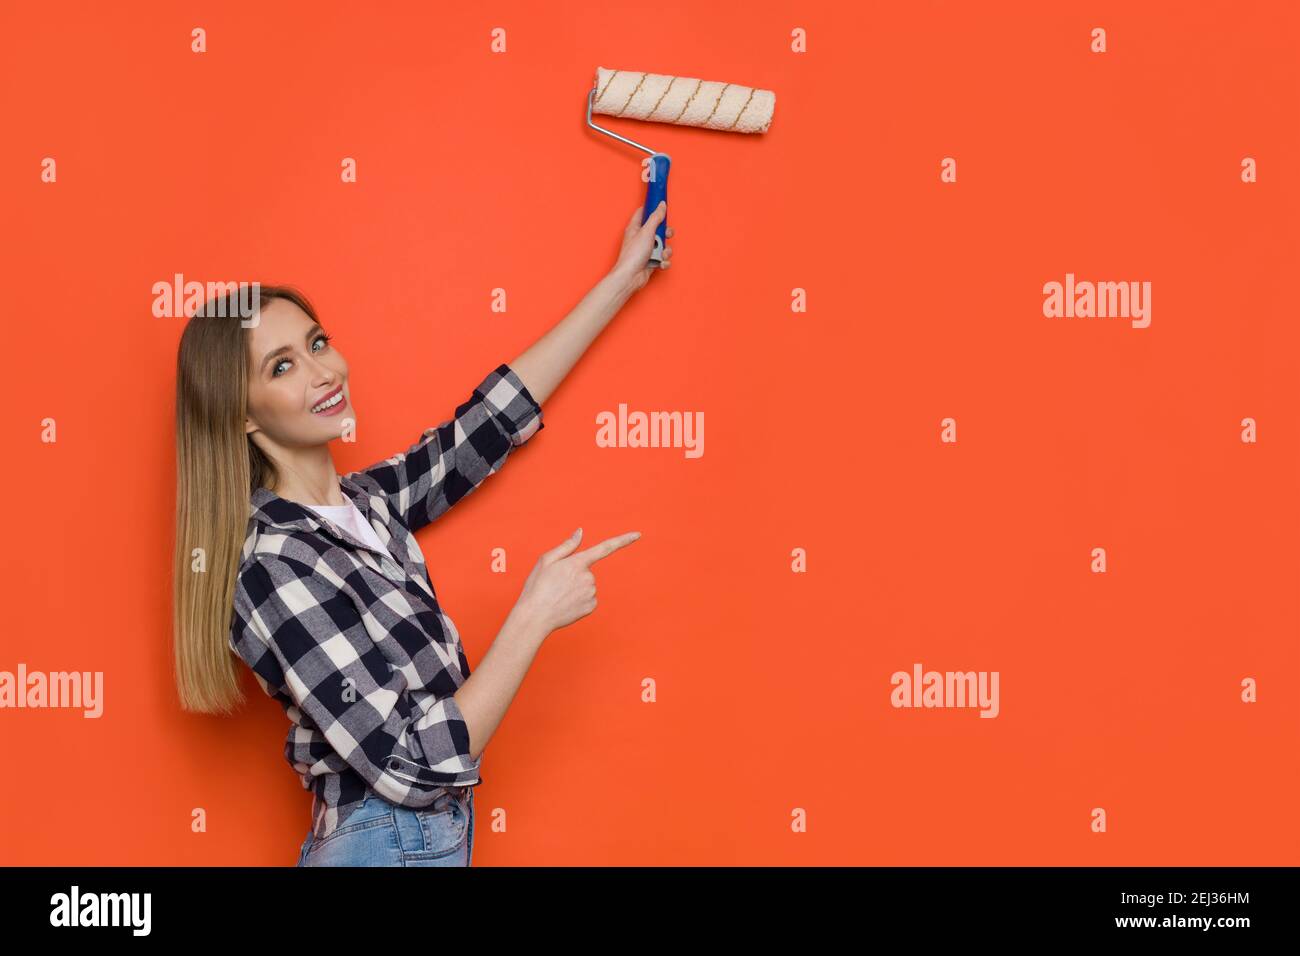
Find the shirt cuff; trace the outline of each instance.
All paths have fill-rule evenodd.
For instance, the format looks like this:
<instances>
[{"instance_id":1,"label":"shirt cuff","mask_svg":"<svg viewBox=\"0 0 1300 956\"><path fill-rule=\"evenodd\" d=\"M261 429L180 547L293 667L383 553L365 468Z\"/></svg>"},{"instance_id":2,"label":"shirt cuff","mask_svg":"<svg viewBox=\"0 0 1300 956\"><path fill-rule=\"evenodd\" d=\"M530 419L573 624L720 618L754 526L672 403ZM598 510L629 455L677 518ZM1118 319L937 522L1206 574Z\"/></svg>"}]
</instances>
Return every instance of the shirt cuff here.
<instances>
[{"instance_id":1,"label":"shirt cuff","mask_svg":"<svg viewBox=\"0 0 1300 956\"><path fill-rule=\"evenodd\" d=\"M413 726L429 774L426 778L444 785L460 786L478 784L482 756L470 758L468 726L453 694L435 698L430 694L419 706L421 714Z\"/></svg>"},{"instance_id":2,"label":"shirt cuff","mask_svg":"<svg viewBox=\"0 0 1300 956\"><path fill-rule=\"evenodd\" d=\"M514 370L507 363L502 363L485 377L475 391L483 397L483 402L514 446L521 445L544 427L542 409Z\"/></svg>"}]
</instances>

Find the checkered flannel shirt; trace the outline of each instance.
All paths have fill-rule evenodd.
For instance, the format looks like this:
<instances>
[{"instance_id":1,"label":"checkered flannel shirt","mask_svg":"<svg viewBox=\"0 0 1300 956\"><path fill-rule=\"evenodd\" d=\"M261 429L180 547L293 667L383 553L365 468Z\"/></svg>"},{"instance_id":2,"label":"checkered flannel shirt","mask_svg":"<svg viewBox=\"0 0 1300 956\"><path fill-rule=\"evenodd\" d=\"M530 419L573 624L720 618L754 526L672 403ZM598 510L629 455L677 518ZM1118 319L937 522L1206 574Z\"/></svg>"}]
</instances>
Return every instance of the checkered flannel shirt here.
<instances>
[{"instance_id":1,"label":"checkered flannel shirt","mask_svg":"<svg viewBox=\"0 0 1300 956\"><path fill-rule=\"evenodd\" d=\"M431 805L445 787L481 784L479 758L470 759L468 727L452 695L471 673L455 625L439 606L415 532L433 521L499 469L511 451L543 428L541 408L509 365L501 363L455 411L454 418L426 430L409 450L364 469L340 476L341 489L373 527L388 551L379 552L314 511L260 488L251 494L250 518L236 583L230 647L250 667L263 690L283 706L291 722L284 752L306 789L313 789L312 830L319 839L330 835L358 808L368 788L394 804L415 808Z\"/></svg>"}]
</instances>

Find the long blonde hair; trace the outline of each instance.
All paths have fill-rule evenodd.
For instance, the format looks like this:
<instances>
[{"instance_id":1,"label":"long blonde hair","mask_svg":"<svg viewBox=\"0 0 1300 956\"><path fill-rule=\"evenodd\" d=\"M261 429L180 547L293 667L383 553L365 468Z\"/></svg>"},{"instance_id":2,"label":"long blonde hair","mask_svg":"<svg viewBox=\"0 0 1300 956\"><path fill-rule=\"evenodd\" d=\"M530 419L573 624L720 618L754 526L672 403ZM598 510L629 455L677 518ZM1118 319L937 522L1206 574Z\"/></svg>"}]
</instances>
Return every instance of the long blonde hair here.
<instances>
[{"instance_id":1,"label":"long blonde hair","mask_svg":"<svg viewBox=\"0 0 1300 956\"><path fill-rule=\"evenodd\" d=\"M273 462L252 442L245 429L250 365L248 331L242 326L239 290L206 302L188 321L178 347L175 414L177 483L173 569L173 633L176 682L183 710L204 713L229 713L245 700L240 687L240 662L230 648L235 583L250 516L250 495L259 487L275 488L278 478ZM276 297L291 301L315 320L319 320L307 297L291 286L260 286L259 309Z\"/></svg>"}]
</instances>

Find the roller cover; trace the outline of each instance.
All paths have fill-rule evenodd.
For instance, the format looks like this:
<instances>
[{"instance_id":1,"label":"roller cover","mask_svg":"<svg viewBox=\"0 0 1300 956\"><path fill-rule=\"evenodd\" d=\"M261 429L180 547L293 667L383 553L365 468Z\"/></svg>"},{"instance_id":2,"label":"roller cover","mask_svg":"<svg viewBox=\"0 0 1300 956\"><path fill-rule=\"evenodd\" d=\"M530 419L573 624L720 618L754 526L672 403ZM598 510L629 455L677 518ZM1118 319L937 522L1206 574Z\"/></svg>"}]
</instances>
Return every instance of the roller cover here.
<instances>
[{"instance_id":1,"label":"roller cover","mask_svg":"<svg viewBox=\"0 0 1300 956\"><path fill-rule=\"evenodd\" d=\"M775 102L775 92L735 84L648 73L597 68L597 93L592 105L593 112L626 118L736 132L751 133L766 133L772 120Z\"/></svg>"}]
</instances>

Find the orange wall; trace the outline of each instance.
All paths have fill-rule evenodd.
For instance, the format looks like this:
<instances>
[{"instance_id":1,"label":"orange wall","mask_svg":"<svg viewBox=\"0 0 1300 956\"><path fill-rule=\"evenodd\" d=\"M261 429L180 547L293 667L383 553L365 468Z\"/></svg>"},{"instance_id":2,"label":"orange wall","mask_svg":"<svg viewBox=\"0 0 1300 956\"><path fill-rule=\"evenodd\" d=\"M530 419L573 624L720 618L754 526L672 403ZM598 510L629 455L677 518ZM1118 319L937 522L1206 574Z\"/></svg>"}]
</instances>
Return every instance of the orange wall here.
<instances>
[{"instance_id":1,"label":"orange wall","mask_svg":"<svg viewBox=\"0 0 1300 956\"><path fill-rule=\"evenodd\" d=\"M352 397L369 424L357 444L334 446L341 472L400 450L562 317L613 263L623 222L644 193L636 152L585 128L585 99L597 66L730 81L776 91L775 121L762 137L603 118L597 121L673 156L669 201L675 264L627 304L544 408L547 428L478 493L419 535L438 593L477 665L539 554L582 525L588 542L640 528L642 540L598 566L599 610L549 639L484 758L474 864L1296 864L1300 410L1295 307L1300 15L1292 3L657 4L458 4L246 3L6 4L0 14L5 363L3 389L6 620L0 669L103 671L106 713L96 721L62 710L0 711L8 783L0 789L2 864L292 864L307 829L310 798L281 756L286 717L245 672L251 704L234 719L183 715L171 680L170 609L175 351L184 320L152 317L152 283L171 279L289 281L311 294L350 365ZM891 707L889 676L920 661L927 669L999 671L1001 713ZM1043 316L1043 284L1077 279L1152 282L1152 324ZM706 451L596 447L596 413L628 408L706 413ZM341 158L357 159L359 182L340 183ZM507 549L509 572L490 572L491 549ZM208 53L190 52L193 27L207 29ZM507 289L509 312L489 311L494 287ZM507 53L490 52L492 28L507 29ZM1107 549L1107 573L1090 572L1092 548ZM42 158L57 160L58 183L41 183ZM1088 49L1095 26L1107 28L1107 53ZM1090 832L1092 808L1106 808L1107 833ZM957 159L957 182L940 182L942 158ZM1257 160L1258 183L1241 182L1242 158ZM944 417L957 420L958 442L939 441ZM808 312L790 311L793 288L807 289ZM1258 421L1258 442L1240 441L1244 417ZM790 51L792 29L807 30L807 53ZM42 419L57 421L57 443L40 441ZM1246 677L1258 681L1258 703L1240 701ZM807 549L807 573L791 572L793 549ZM657 681L657 703L641 702L642 679Z\"/></svg>"}]
</instances>

